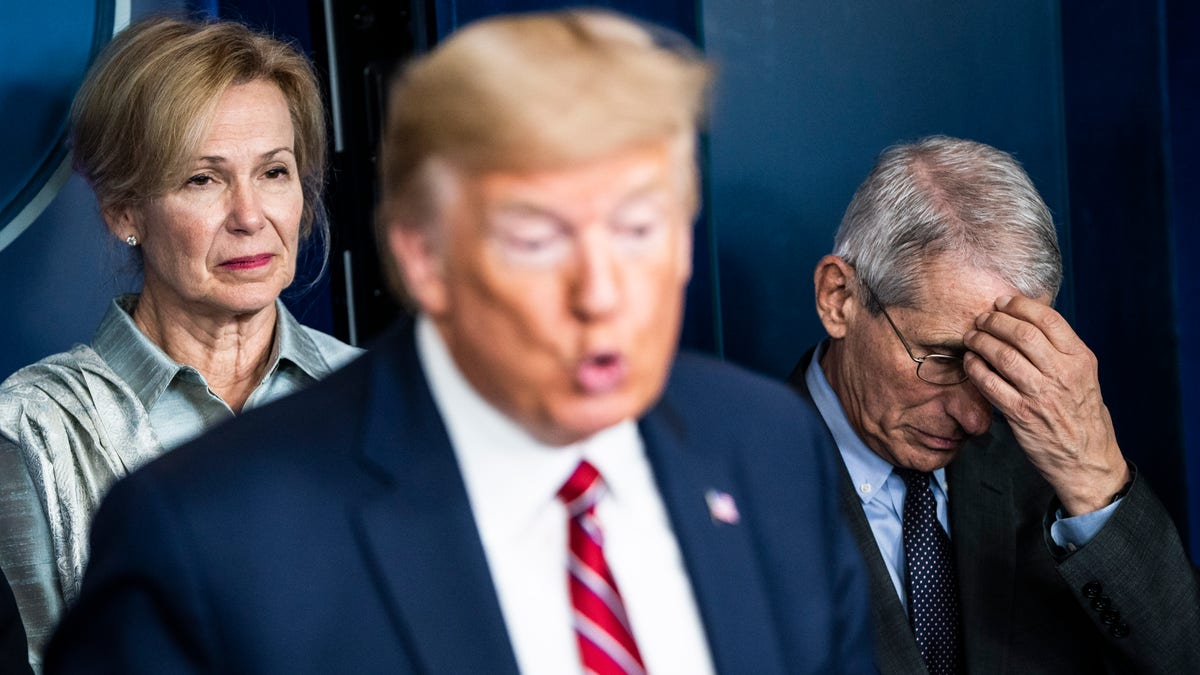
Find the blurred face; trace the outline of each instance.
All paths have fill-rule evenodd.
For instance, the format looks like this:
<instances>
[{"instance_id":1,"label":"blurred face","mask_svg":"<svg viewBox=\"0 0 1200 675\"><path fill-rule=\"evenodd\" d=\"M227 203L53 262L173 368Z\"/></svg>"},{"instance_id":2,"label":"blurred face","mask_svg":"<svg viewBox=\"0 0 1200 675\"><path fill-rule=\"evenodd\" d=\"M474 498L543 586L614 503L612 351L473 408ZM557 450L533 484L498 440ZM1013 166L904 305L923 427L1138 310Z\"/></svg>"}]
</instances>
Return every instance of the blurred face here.
<instances>
[{"instance_id":1,"label":"blurred face","mask_svg":"<svg viewBox=\"0 0 1200 675\"><path fill-rule=\"evenodd\" d=\"M286 100L277 85L263 80L229 87L221 97L213 119L183 184L140 208L127 210L112 230L123 239L127 227L140 241L144 258L143 299L150 299L160 306L196 315L226 316L253 313L270 306L293 278L303 198L294 151L295 138Z\"/></svg>"},{"instance_id":2,"label":"blurred face","mask_svg":"<svg viewBox=\"0 0 1200 675\"><path fill-rule=\"evenodd\" d=\"M835 334L822 364L852 424L869 448L894 465L928 472L948 465L969 438L986 432L991 424L992 408L970 381L948 386L930 384L917 378L916 365L882 314L873 317L856 297L847 298L841 340ZM913 308L886 307L917 358L934 352L957 357L964 353L963 335L974 326L976 316L991 309L999 295L1021 295L1018 290L992 275L968 269L956 261L942 260L928 266L919 303Z\"/></svg>"},{"instance_id":3,"label":"blurred face","mask_svg":"<svg viewBox=\"0 0 1200 675\"><path fill-rule=\"evenodd\" d=\"M441 238L432 248L412 245L414 234L392 228L393 251L400 257L412 294L438 328L459 368L482 396L540 440L554 445L573 443L621 421L640 416L658 398L676 348L686 286L691 270L691 214L685 194L691 159L679 150L681 144L664 141L617 153L600 160L563 170L528 173L493 172L469 177L454 172L443 200Z\"/></svg>"}]
</instances>

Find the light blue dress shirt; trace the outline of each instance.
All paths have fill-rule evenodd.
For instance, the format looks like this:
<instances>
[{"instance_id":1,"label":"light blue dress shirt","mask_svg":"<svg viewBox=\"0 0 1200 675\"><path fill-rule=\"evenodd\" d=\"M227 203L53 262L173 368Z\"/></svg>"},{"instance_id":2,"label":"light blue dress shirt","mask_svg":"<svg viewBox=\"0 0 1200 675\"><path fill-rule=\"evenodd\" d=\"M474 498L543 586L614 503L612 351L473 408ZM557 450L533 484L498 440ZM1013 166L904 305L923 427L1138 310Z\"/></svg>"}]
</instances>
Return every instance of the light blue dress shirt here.
<instances>
[{"instance_id":1,"label":"light blue dress shirt","mask_svg":"<svg viewBox=\"0 0 1200 675\"><path fill-rule=\"evenodd\" d=\"M902 540L902 516L906 486L902 478L893 472L894 467L868 447L859 437L849 421L820 364L827 342L817 348L805 376L810 395L832 434L848 472L901 603L908 610L904 582L906 570ZM1103 509L1076 517L1064 518L1061 509L1056 515L1056 520L1051 527L1051 537L1061 547L1071 552L1086 544L1101 529L1117 506L1117 502ZM937 505L938 520L952 539L948 516L948 500L952 490L947 482L945 469L939 469L932 473L931 486Z\"/></svg>"}]
</instances>

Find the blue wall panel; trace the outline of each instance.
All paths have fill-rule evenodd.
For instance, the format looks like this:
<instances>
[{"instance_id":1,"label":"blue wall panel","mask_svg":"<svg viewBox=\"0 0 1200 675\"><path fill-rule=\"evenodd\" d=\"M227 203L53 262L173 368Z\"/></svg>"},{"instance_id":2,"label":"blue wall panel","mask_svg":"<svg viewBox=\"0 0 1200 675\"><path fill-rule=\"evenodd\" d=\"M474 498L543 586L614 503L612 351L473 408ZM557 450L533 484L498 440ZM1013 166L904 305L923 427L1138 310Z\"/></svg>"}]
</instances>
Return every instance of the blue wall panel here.
<instances>
[{"instance_id":1,"label":"blue wall panel","mask_svg":"<svg viewBox=\"0 0 1200 675\"><path fill-rule=\"evenodd\" d=\"M1200 163L1200 82L1200 6L1191 0L1168 0L1164 16L1166 23L1166 45L1165 62L1167 73L1169 143L1166 148L1170 178L1168 182L1170 232L1169 249L1174 253L1168 264L1173 273L1174 309L1177 318L1178 376L1189 505L1192 558L1200 561L1200 264L1200 203Z\"/></svg>"},{"instance_id":2,"label":"blue wall panel","mask_svg":"<svg viewBox=\"0 0 1200 675\"><path fill-rule=\"evenodd\" d=\"M1186 533L1186 505L1176 329L1171 273L1170 226L1168 220L1166 99L1161 4L1106 0L1063 3L1064 75L1073 237L1068 241L1076 261L1076 329L1098 357L1101 384L1124 454L1133 460Z\"/></svg>"},{"instance_id":3,"label":"blue wall panel","mask_svg":"<svg viewBox=\"0 0 1200 675\"><path fill-rule=\"evenodd\" d=\"M706 47L721 71L710 143L709 205L719 253L720 298L727 357L778 378L786 375L797 358L823 334L812 301L812 272L817 259L831 250L834 231L854 190L884 146L935 132L977 139L1014 153L1025 165L1055 215L1063 238L1069 235L1061 106L1057 4L1041 0L875 3L708 1L704 3L703 25ZM1060 297L1059 307L1070 314L1070 289Z\"/></svg>"}]
</instances>

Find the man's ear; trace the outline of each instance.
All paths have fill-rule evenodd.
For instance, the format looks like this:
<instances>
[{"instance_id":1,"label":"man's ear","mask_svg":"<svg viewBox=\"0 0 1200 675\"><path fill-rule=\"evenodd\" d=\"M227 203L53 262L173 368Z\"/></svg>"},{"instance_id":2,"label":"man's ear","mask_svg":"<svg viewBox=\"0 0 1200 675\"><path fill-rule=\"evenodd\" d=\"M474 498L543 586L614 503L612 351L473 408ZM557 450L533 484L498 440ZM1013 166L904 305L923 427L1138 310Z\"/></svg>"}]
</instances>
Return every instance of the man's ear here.
<instances>
[{"instance_id":1,"label":"man's ear","mask_svg":"<svg viewBox=\"0 0 1200 675\"><path fill-rule=\"evenodd\" d=\"M818 263L814 272L814 282L815 302L818 315L827 333L834 339L839 339L845 336L849 319L857 310L857 300L853 291L855 273L852 267L842 259L834 255L825 255Z\"/></svg>"},{"instance_id":2,"label":"man's ear","mask_svg":"<svg viewBox=\"0 0 1200 675\"><path fill-rule=\"evenodd\" d=\"M448 296L441 250L435 240L434 225L408 226L402 223L392 222L387 225L386 232L387 244L398 273L409 295L423 313L435 318L448 309Z\"/></svg>"}]
</instances>

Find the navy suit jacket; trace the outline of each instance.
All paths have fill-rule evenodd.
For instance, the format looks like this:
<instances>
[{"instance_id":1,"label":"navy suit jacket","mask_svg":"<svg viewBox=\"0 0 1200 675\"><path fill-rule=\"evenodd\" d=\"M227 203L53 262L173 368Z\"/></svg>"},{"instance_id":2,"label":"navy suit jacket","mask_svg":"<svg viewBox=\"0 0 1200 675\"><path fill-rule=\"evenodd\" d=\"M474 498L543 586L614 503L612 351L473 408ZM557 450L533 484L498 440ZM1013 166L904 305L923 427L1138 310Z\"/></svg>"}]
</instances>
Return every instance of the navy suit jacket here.
<instances>
[{"instance_id":1,"label":"navy suit jacket","mask_svg":"<svg viewBox=\"0 0 1200 675\"><path fill-rule=\"evenodd\" d=\"M32 672L28 660L28 651L25 634L15 599L8 582L2 571L0 571L0 673L16 675Z\"/></svg>"},{"instance_id":2,"label":"navy suit jacket","mask_svg":"<svg viewBox=\"0 0 1200 675\"><path fill-rule=\"evenodd\" d=\"M459 673L516 673L517 667L455 456L417 357L411 330L400 330L362 358L305 392L253 412L154 462L115 486L94 521L91 559L80 596L53 639L46 660L46 672ZM646 451L686 564L715 665L723 673L873 673L865 573L855 545L838 513L833 444L815 411L782 387L707 359L680 357L660 402L639 423ZM732 525L713 519L704 499L711 488L735 498L741 521Z\"/></svg>"}]
</instances>

